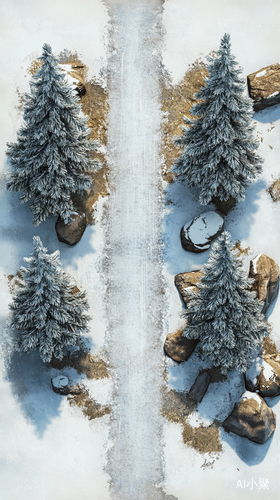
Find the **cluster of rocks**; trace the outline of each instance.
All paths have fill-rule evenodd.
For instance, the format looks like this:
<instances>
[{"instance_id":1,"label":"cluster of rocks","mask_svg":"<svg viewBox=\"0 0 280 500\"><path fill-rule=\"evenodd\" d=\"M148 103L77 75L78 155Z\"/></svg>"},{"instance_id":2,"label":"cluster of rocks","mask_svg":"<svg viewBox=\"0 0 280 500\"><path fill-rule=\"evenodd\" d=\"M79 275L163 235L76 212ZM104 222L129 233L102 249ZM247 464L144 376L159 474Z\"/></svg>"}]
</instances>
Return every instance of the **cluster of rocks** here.
<instances>
[{"instance_id":1,"label":"cluster of rocks","mask_svg":"<svg viewBox=\"0 0 280 500\"><path fill-rule=\"evenodd\" d=\"M275 414L262 397L274 397L280 395L280 354L275 354L266 354L261 358L257 358L244 375L245 390L240 399L235 405L233 411L222 424L225 430L247 438L252 441L261 444L265 443L275 430L276 422ZM257 298L264 302L263 311L265 314L269 307L276 298L278 292L280 271L275 261L261 253L251 260L250 265L249 277L255 279L251 289L256 292ZM164 346L164 352L176 362L187 361L196 347L199 341L188 339L182 335L182 329L167 336ZM189 291L198 292L197 286L203 274L201 270L198 270L179 274L175 276L175 284L186 307L190 302ZM189 395L194 402L199 403L206 392L211 381L211 377L208 371L204 370L197 378L190 390Z\"/></svg>"}]
</instances>

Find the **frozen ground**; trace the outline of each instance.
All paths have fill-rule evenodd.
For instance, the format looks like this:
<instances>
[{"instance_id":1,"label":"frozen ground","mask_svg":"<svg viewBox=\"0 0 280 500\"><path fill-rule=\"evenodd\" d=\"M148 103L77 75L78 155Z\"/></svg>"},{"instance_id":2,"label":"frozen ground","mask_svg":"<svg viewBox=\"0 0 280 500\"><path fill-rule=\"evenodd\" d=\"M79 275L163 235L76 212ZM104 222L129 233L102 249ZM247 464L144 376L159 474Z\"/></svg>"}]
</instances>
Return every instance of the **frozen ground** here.
<instances>
[{"instance_id":1,"label":"frozen ground","mask_svg":"<svg viewBox=\"0 0 280 500\"><path fill-rule=\"evenodd\" d=\"M108 281L107 308L109 321L108 326L107 349L115 385L110 435L112 445L108 457L108 468L112 481L112 498L126 500L145 500L166 498L161 486L163 479L162 446L161 387L163 379L163 315L166 308L162 285L160 225L163 203L161 192L160 147L160 100L158 78L159 56L158 47L159 29L156 15L160 5L159 1L147 2L109 2L113 31L111 42L114 49L109 65L109 103L108 154L110 171L109 184L111 192L106 220L106 254L104 266Z\"/></svg>"},{"instance_id":2,"label":"frozen ground","mask_svg":"<svg viewBox=\"0 0 280 500\"><path fill-rule=\"evenodd\" d=\"M220 39L225 32L231 33L232 50L244 70L244 76L279 60L279 24L280 4L276 1L265 2L261 1L213 1L185 2L181 0L168 0L164 6L163 21L166 33L163 60L175 83L181 78L190 64L218 47ZM202 455L182 443L181 429L179 425L167 423L165 429L166 491L173 494L180 500L191 499L223 500L229 498L234 500L241 498L252 499L256 495L267 500L277 500L279 496L279 458L280 432L278 424L274 436L264 445L260 446L232 434L221 433L223 452L215 456ZM280 150L279 132L280 118L280 105L254 114L259 138L263 138L259 151L265 159L264 171L260 179L247 191L246 200L242 202L227 216L225 227L231 234L233 242L240 239L242 248L250 247L249 255L244 258L244 264L249 270L249 260L263 252L280 264L279 246L280 242L279 219L280 205L273 203L266 189L280 174L279 162ZM167 187L167 197L174 203L166 208L165 225L165 277L169 287L169 331L175 331L182 323L179 313L182 309L182 304L173 282L174 274L199 268L208 259L209 251L196 255L186 252L181 248L179 236L181 227L189 220L204 210L197 202L197 194L195 190L190 191L185 183L180 182ZM227 383L212 384L203 400L198 407L197 417L208 426L215 418L224 419L231 410L235 401L244 390L243 380L234 372ZM168 361L169 383L172 388L182 390L190 388L202 363L195 357L178 366ZM272 338L280 349L280 299L270 310L269 320L273 327ZM265 400L273 408L279 423L280 415L279 397ZM269 482L269 489L259 489L259 478L266 478Z\"/></svg>"}]
</instances>

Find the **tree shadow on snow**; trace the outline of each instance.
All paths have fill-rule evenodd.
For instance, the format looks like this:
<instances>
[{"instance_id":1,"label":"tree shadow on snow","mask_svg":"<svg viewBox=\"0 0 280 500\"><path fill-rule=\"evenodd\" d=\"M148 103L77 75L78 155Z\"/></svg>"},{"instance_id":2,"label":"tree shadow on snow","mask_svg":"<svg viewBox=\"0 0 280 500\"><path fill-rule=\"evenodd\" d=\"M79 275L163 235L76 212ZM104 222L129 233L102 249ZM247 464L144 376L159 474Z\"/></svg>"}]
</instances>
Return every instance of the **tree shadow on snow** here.
<instances>
[{"instance_id":1,"label":"tree shadow on snow","mask_svg":"<svg viewBox=\"0 0 280 500\"><path fill-rule=\"evenodd\" d=\"M246 438L237 435L233 433L228 433L221 427L221 437L222 441L226 442L236 453L243 462L250 466L253 466L261 463L265 458L268 452L274 437L273 433L266 443L262 444L255 443Z\"/></svg>"},{"instance_id":2,"label":"tree shadow on snow","mask_svg":"<svg viewBox=\"0 0 280 500\"><path fill-rule=\"evenodd\" d=\"M257 121L261 123L269 123L274 122L280 119L280 104L279 104L267 108L263 110L254 113L253 118L253 120Z\"/></svg>"},{"instance_id":3,"label":"tree shadow on snow","mask_svg":"<svg viewBox=\"0 0 280 500\"><path fill-rule=\"evenodd\" d=\"M25 416L34 426L39 437L42 437L49 424L60 415L60 407L63 399L68 397L54 393L51 384L51 379L59 375L64 375L69 376L67 368L62 371L54 369L43 363L37 350L33 352L27 353L12 352L6 371L6 376L11 385L12 392L16 400L18 401ZM74 369L70 369L71 385L75 385L80 378Z\"/></svg>"}]
</instances>

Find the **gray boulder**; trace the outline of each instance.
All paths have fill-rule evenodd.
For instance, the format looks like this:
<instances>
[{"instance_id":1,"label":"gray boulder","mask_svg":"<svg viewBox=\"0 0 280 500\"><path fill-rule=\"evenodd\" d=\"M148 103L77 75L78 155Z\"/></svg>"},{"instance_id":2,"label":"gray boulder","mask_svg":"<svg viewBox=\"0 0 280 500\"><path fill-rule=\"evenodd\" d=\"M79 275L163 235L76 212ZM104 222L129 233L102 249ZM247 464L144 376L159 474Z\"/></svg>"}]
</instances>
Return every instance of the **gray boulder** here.
<instances>
[{"instance_id":1,"label":"gray boulder","mask_svg":"<svg viewBox=\"0 0 280 500\"><path fill-rule=\"evenodd\" d=\"M236 403L230 416L222 424L224 428L227 432L232 432L242 437L245 437L251 441L261 444L265 443L273 433L276 427L276 417L271 408L269 408L265 402L258 394L245 391L242 395L240 401Z\"/></svg>"},{"instance_id":2,"label":"gray boulder","mask_svg":"<svg viewBox=\"0 0 280 500\"><path fill-rule=\"evenodd\" d=\"M224 220L221 214L216 211L207 211L197 216L182 227L180 235L182 247L186 250L196 253L200 253L209 249L213 240L224 230Z\"/></svg>"},{"instance_id":3,"label":"gray boulder","mask_svg":"<svg viewBox=\"0 0 280 500\"><path fill-rule=\"evenodd\" d=\"M197 403L201 402L208 388L211 378L210 374L206 371L204 371L199 374L189 392L189 395L191 399Z\"/></svg>"},{"instance_id":4,"label":"gray boulder","mask_svg":"<svg viewBox=\"0 0 280 500\"><path fill-rule=\"evenodd\" d=\"M72 212L68 220L64 220L59 217L56 223L55 227L57 235L59 241L67 244L71 246L75 244L80 241L84 232L86 228L86 215L82 212L78 211L76 212Z\"/></svg>"}]
</instances>

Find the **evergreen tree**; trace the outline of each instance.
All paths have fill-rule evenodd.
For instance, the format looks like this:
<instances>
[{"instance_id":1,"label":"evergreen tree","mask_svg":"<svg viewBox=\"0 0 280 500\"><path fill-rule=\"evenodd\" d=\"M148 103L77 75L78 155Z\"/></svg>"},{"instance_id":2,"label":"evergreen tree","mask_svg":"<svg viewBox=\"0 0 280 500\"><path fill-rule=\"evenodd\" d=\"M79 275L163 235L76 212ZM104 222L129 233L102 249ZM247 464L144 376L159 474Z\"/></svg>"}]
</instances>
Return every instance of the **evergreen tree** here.
<instances>
[{"instance_id":1,"label":"evergreen tree","mask_svg":"<svg viewBox=\"0 0 280 500\"><path fill-rule=\"evenodd\" d=\"M21 200L22 204L32 200L31 207L33 214L33 223L36 227L50 215L58 214L64 219L68 218L74 208L70 195L75 192L80 193L91 186L92 182L88 172L98 167L98 162L93 160L92 153L98 146L98 142L88 140L90 131L86 125L87 119L79 116L81 108L78 102L78 97L73 95L72 90L58 64L58 60L53 56L51 48L48 44L43 44L42 65L33 77L30 84L30 94L25 94L24 113L24 123L19 131L16 143L8 143L7 155L10 159L14 171L8 175L7 190L22 191Z\"/></svg>"},{"instance_id":2,"label":"evergreen tree","mask_svg":"<svg viewBox=\"0 0 280 500\"><path fill-rule=\"evenodd\" d=\"M177 145L184 148L184 152L174 165L173 170L176 174L185 176L190 187L200 187L199 201L203 205L210 203L213 197L225 202L232 196L237 202L245 198L244 194L247 188L261 172L263 160L254 152L258 147L258 143L254 138L254 126L251 121L253 112L251 100L244 95L245 85L244 80L240 78L241 69L237 68L237 63L231 52L230 36L226 33L221 40L220 48L213 57L208 57L208 68L209 76L206 80L206 86L202 87L196 97L201 101L193 106L190 112L195 118L190 119L184 116L184 121L187 127L182 127L184 134L173 142Z\"/></svg>"},{"instance_id":3,"label":"evergreen tree","mask_svg":"<svg viewBox=\"0 0 280 500\"><path fill-rule=\"evenodd\" d=\"M11 315L11 325L12 329L20 330L21 334L17 346L18 350L28 352L38 348L43 362L50 362L53 356L59 359L63 358L63 347L69 345L75 345L80 335L88 331L87 324L91 318L83 313L89 308L84 292L73 293L75 285L67 274L62 270L59 258L61 252L57 251L50 255L38 236L33 238L33 251L29 258L23 258L28 266L20 268L21 278L16 289L16 296L10 305Z\"/></svg>"},{"instance_id":4,"label":"evergreen tree","mask_svg":"<svg viewBox=\"0 0 280 500\"><path fill-rule=\"evenodd\" d=\"M183 334L190 339L199 339L203 353L213 361L214 366L220 366L223 374L233 368L241 372L246 371L247 362L253 359L253 355L262 343L262 338L269 333L262 310L262 304L256 298L256 292L251 292L250 287L254 280L248 277L236 250L231 250L232 246L229 233L224 231L213 245L208 262L204 265L203 275L198 285L199 293L190 292L191 301L184 315L188 321Z\"/></svg>"}]
</instances>

